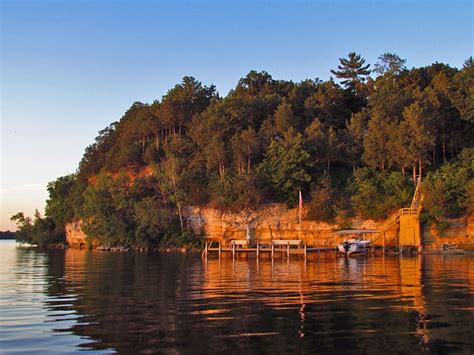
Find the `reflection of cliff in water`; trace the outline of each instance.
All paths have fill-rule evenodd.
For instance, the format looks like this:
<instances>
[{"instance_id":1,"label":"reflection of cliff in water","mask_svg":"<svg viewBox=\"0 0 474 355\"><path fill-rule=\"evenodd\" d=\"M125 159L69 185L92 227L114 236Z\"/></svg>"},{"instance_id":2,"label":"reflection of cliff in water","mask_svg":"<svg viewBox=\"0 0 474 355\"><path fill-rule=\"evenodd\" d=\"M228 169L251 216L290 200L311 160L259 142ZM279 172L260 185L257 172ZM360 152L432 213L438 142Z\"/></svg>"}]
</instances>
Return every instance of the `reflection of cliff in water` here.
<instances>
[{"instance_id":1,"label":"reflection of cliff in water","mask_svg":"<svg viewBox=\"0 0 474 355\"><path fill-rule=\"evenodd\" d=\"M88 348L113 349L124 352L159 351L208 352L212 351L297 352L391 351L404 352L426 349L437 351L473 349L474 345L470 333L473 328L474 258L459 256L430 256L407 258L383 258L323 259L306 263L301 260L262 261L250 260L201 260L197 255L109 253L68 250L49 254L49 292L62 296L69 295L73 307L79 316L70 330L75 334L89 338Z\"/></svg>"},{"instance_id":2,"label":"reflection of cliff in water","mask_svg":"<svg viewBox=\"0 0 474 355\"><path fill-rule=\"evenodd\" d=\"M179 324L187 320L175 317L180 313L180 300L185 298L182 292L187 289L188 278L185 274L186 259L165 255L158 258L154 255L144 254L121 254L68 250L66 254L65 277L72 284L81 286L77 304L79 312L83 313L86 325L74 327L73 330L76 334L90 337L97 341L89 346L95 348L114 348L119 351L130 353L138 351L173 349L179 347L180 342L177 331L181 328Z\"/></svg>"}]
</instances>

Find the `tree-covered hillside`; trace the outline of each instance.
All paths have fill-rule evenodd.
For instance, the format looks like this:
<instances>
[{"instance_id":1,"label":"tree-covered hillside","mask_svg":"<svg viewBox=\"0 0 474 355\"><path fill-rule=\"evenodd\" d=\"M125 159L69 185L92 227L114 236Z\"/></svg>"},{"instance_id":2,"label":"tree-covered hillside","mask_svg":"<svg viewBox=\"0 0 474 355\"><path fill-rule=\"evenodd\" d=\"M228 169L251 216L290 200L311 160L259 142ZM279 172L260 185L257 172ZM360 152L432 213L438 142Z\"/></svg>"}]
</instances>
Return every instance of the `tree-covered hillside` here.
<instances>
[{"instance_id":1,"label":"tree-covered hillside","mask_svg":"<svg viewBox=\"0 0 474 355\"><path fill-rule=\"evenodd\" d=\"M206 86L192 77L186 77L165 95L151 103L135 102L119 120L100 131L94 143L87 148L75 174L59 178L50 184L45 218L36 217L36 222L17 215L20 231L29 230L30 239L43 224L54 230L54 235L62 234L65 222L81 218L87 235L104 243L143 246L192 243L194 239L183 217L186 206L205 206L232 211L258 208L267 203L278 202L296 205L300 189L308 206L307 218L343 224L348 217L357 214L367 218L381 219L397 208L408 205L413 192L414 176L421 173L425 179L426 199L425 215L432 220L460 216L474 205L474 67L471 57L460 70L440 63L420 68L406 69L405 60L386 52L372 68L359 54L349 53L348 58L341 58L330 80L309 79L297 83L274 79L269 73L251 71L223 98L213 85ZM152 173L140 174L146 168Z\"/></svg>"}]
</instances>

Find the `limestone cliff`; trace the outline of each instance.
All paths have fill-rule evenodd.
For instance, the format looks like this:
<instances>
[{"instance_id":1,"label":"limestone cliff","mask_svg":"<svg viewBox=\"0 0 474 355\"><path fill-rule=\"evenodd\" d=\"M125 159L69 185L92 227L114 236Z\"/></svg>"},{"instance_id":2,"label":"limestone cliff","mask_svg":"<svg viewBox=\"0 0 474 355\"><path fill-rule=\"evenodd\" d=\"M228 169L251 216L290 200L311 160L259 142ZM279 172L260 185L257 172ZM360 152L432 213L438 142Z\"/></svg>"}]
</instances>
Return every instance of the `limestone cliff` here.
<instances>
[{"instance_id":1,"label":"limestone cliff","mask_svg":"<svg viewBox=\"0 0 474 355\"><path fill-rule=\"evenodd\" d=\"M338 226L322 222L302 220L301 227L298 222L298 209L289 209L283 204L272 204L258 211L250 212L243 211L239 213L222 213L214 209L190 207L187 212L189 226L197 233L204 235L207 239L222 241L224 245L233 239L246 239L247 237L251 240L269 241L273 239L301 239L308 245L333 245L334 239L333 232ZM374 221L354 218L351 222L351 227L355 229L376 229L380 223Z\"/></svg>"},{"instance_id":2,"label":"limestone cliff","mask_svg":"<svg viewBox=\"0 0 474 355\"><path fill-rule=\"evenodd\" d=\"M474 212L461 218L453 219L445 219L446 229L442 234L438 231L434 224L430 225L425 225L423 229L423 236L425 243L429 244L429 249L442 249L443 245L460 246L458 245L474 244Z\"/></svg>"},{"instance_id":3,"label":"limestone cliff","mask_svg":"<svg viewBox=\"0 0 474 355\"><path fill-rule=\"evenodd\" d=\"M271 204L260 210L252 212L243 211L239 213L223 213L212 208L189 207L184 211L188 227L192 229L198 234L209 240L221 241L226 246L232 239L245 239L249 237L251 241L269 241L273 239L300 239L310 246L328 246L334 244L334 236L332 232L337 229L336 225L328 224L323 222L302 220L301 227L298 222L298 209L288 209L284 204ZM449 220L449 226L444 236L440 236L434 227L426 225L423 231L423 237L430 245L430 249L440 249L443 243L456 244L465 244L474 243L474 212L470 215L456 220ZM81 221L66 225L67 243L73 247L86 247L86 237L81 228ZM353 218L350 222L351 229L377 229L382 222Z\"/></svg>"},{"instance_id":4,"label":"limestone cliff","mask_svg":"<svg viewBox=\"0 0 474 355\"><path fill-rule=\"evenodd\" d=\"M86 247L86 236L82 230L81 227L81 221L75 221L70 223L66 224L65 228L66 234L66 241L69 246L76 248L81 248Z\"/></svg>"}]
</instances>

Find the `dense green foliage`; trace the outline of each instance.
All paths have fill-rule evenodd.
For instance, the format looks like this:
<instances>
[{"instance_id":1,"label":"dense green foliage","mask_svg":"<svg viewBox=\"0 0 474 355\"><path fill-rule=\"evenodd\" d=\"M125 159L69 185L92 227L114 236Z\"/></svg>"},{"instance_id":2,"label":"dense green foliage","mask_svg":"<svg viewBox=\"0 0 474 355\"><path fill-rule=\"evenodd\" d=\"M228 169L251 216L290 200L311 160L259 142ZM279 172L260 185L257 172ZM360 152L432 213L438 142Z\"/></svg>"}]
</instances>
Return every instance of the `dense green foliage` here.
<instances>
[{"instance_id":1,"label":"dense green foliage","mask_svg":"<svg viewBox=\"0 0 474 355\"><path fill-rule=\"evenodd\" d=\"M52 219L48 217L42 218L38 211L35 211L34 219L25 216L22 211L11 217L11 220L16 222L18 226L18 229L16 233L16 240L23 243L36 244L34 245L44 246L61 243L64 241L64 234L61 229L61 227L58 227Z\"/></svg>"},{"instance_id":2,"label":"dense green foliage","mask_svg":"<svg viewBox=\"0 0 474 355\"><path fill-rule=\"evenodd\" d=\"M436 217L440 216L453 217L457 217L467 209L474 210L474 149L464 149L456 160L445 164L435 171L429 173L425 185L425 198L424 205L430 216Z\"/></svg>"},{"instance_id":3,"label":"dense green foliage","mask_svg":"<svg viewBox=\"0 0 474 355\"><path fill-rule=\"evenodd\" d=\"M213 86L205 86L191 77L186 77L159 100L148 104L135 102L121 119L101 131L93 144L87 148L76 173L48 184L50 195L45 215L58 227L74 219L83 219L88 235L104 243L146 246L191 243L193 239L183 216L188 206L205 205L224 210L238 211L255 209L265 203L282 202L294 207L300 189L310 208L307 217L341 223L350 215L357 214L370 218L383 218L397 208L408 205L413 191L413 174L428 175L426 208L432 216L458 216L472 207L473 195L472 150L474 139L474 106L473 85L474 67L470 58L461 70L438 63L425 67L407 70L405 60L392 53L383 54L371 73L371 68L359 54L350 53L332 73L341 81L305 80L299 83L273 79L268 73L251 71L224 97L220 97ZM33 222L16 219L28 229Z\"/></svg>"}]
</instances>

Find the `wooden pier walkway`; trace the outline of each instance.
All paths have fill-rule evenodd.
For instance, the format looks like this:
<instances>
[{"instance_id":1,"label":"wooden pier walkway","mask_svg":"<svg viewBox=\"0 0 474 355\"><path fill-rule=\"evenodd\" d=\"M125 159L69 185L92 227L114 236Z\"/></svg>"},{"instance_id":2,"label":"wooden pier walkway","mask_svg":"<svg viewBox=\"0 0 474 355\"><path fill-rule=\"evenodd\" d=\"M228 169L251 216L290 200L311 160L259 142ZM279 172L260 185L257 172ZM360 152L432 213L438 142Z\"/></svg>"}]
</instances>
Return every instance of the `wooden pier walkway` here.
<instances>
[{"instance_id":1,"label":"wooden pier walkway","mask_svg":"<svg viewBox=\"0 0 474 355\"><path fill-rule=\"evenodd\" d=\"M231 254L233 259L239 254L255 254L258 259L262 253L263 254L271 255L272 260L276 254L284 255L288 258L292 255L302 255L305 259L310 254L331 251L335 252L337 251L336 247L308 247L300 240L273 240L270 242L257 242L256 245L252 245L246 240L232 240L230 246L222 246L221 243L207 240L202 256L206 258L212 254L217 254L220 258L224 253Z\"/></svg>"}]
</instances>

